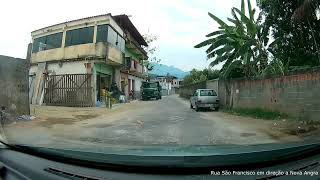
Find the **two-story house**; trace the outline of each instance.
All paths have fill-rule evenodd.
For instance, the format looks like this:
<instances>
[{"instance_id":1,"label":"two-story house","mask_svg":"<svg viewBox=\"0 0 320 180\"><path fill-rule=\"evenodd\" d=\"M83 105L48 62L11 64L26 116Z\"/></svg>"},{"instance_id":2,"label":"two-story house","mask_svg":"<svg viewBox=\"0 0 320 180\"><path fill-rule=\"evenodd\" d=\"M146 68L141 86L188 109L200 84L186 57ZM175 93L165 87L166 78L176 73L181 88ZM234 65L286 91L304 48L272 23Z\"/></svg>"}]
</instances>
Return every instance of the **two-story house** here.
<instances>
[{"instance_id":1,"label":"two-story house","mask_svg":"<svg viewBox=\"0 0 320 180\"><path fill-rule=\"evenodd\" d=\"M146 81L147 76L148 72L147 68L143 64L144 60L148 60L147 52L143 48L143 46L148 46L148 45L143 37L136 28L131 21L127 15L119 15L113 17L115 20L123 30L126 43L125 46L125 66L121 70L121 86L123 91L128 98L131 91L133 94L134 98L139 99L140 97L140 89L142 82Z\"/></svg>"},{"instance_id":2,"label":"two-story house","mask_svg":"<svg viewBox=\"0 0 320 180\"><path fill-rule=\"evenodd\" d=\"M119 89L122 89L120 71L126 63L124 63L126 46L125 39L125 33L115 20L111 14L105 14L61 23L36 30L31 33L32 39L31 67L29 74L31 78L30 82L31 100L32 104L41 104L42 102L48 105L77 106L93 106L99 101L103 101L101 89L110 89L112 84L116 84Z\"/></svg>"},{"instance_id":3,"label":"two-story house","mask_svg":"<svg viewBox=\"0 0 320 180\"><path fill-rule=\"evenodd\" d=\"M166 96L169 95L174 94L175 92L175 87L176 87L174 83L178 78L174 76L172 76L168 74L169 75L163 76L157 76L152 78L151 81L152 82L159 82L161 87L162 87L162 95Z\"/></svg>"}]
</instances>

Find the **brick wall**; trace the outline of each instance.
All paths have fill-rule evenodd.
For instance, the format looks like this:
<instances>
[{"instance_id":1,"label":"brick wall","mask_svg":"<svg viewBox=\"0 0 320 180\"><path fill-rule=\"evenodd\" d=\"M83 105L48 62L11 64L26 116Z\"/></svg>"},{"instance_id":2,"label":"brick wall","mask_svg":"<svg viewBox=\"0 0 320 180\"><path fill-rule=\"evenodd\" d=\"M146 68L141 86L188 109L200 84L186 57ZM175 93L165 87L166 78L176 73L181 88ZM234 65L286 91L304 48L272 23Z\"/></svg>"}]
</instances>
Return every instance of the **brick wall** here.
<instances>
[{"instance_id":1,"label":"brick wall","mask_svg":"<svg viewBox=\"0 0 320 180\"><path fill-rule=\"evenodd\" d=\"M283 112L295 117L306 120L320 120L320 70L310 72L306 72L298 74L266 79L253 79L255 80L242 79L226 81L220 80L219 83L219 94L222 105L235 108L260 108L279 111Z\"/></svg>"}]
</instances>

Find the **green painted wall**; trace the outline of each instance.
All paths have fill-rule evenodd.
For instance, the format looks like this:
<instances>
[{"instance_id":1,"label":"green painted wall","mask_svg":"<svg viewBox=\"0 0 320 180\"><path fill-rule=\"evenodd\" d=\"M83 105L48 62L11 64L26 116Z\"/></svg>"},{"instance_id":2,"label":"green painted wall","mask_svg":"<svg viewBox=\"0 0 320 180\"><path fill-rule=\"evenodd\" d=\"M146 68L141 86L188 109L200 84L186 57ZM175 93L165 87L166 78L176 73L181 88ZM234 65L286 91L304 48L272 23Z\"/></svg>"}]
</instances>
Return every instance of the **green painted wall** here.
<instances>
[{"instance_id":1,"label":"green painted wall","mask_svg":"<svg viewBox=\"0 0 320 180\"><path fill-rule=\"evenodd\" d=\"M95 64L94 67L94 68L93 72L96 77L96 74L99 73L110 75L112 76L113 74L113 68L112 66L100 63L99 64Z\"/></svg>"},{"instance_id":2,"label":"green painted wall","mask_svg":"<svg viewBox=\"0 0 320 180\"><path fill-rule=\"evenodd\" d=\"M138 56L131 51L130 49L126 48L125 49L125 56L128 57L132 57L132 58L137 60L141 60L142 59L138 57L140 56Z\"/></svg>"},{"instance_id":3,"label":"green painted wall","mask_svg":"<svg viewBox=\"0 0 320 180\"><path fill-rule=\"evenodd\" d=\"M97 88L97 74L99 73L103 74L110 75L110 81L112 81L113 77L114 68L112 66L102 63L96 63L94 64L93 73L93 89L94 93L93 97L94 99L94 103L96 103L97 99L98 92L99 90Z\"/></svg>"}]
</instances>

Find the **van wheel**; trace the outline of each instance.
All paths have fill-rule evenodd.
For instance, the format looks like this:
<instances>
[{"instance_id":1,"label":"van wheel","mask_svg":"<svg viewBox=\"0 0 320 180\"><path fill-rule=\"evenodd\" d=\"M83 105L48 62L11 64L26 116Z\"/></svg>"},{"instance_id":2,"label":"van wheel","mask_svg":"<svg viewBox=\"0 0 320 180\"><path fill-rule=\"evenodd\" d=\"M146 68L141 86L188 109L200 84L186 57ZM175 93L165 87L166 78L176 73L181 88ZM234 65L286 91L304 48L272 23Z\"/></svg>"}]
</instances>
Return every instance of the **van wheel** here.
<instances>
[{"instance_id":1,"label":"van wheel","mask_svg":"<svg viewBox=\"0 0 320 180\"><path fill-rule=\"evenodd\" d=\"M196 104L195 106L195 111L198 112L199 110L199 108Z\"/></svg>"},{"instance_id":2,"label":"van wheel","mask_svg":"<svg viewBox=\"0 0 320 180\"><path fill-rule=\"evenodd\" d=\"M190 109L193 109L192 103L190 103Z\"/></svg>"}]
</instances>

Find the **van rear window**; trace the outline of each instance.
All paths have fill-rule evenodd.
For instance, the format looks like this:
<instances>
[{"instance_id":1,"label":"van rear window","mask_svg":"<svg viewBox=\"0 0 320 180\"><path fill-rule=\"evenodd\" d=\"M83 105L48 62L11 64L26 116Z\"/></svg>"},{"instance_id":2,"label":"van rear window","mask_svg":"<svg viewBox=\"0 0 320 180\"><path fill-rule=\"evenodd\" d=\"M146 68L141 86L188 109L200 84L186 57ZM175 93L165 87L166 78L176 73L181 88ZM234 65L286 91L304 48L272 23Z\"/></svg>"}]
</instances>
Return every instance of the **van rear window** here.
<instances>
[{"instance_id":1,"label":"van rear window","mask_svg":"<svg viewBox=\"0 0 320 180\"><path fill-rule=\"evenodd\" d=\"M213 90L201 90L200 92L200 96L217 96L216 92Z\"/></svg>"}]
</instances>

